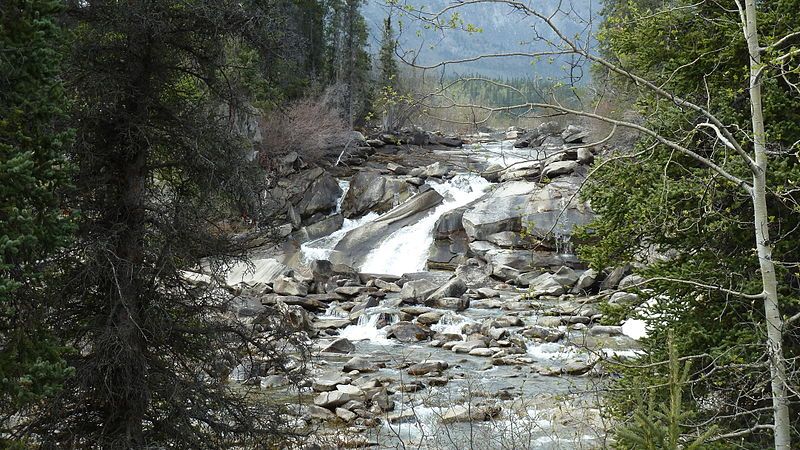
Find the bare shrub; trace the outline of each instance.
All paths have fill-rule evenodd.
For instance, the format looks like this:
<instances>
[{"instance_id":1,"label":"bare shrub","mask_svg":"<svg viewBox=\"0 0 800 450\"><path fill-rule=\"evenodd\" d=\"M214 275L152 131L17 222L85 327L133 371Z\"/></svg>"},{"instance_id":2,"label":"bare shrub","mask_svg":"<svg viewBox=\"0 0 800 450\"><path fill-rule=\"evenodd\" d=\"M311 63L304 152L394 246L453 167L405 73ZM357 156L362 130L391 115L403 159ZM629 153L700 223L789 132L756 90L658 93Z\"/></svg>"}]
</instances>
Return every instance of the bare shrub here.
<instances>
[{"instance_id":1,"label":"bare shrub","mask_svg":"<svg viewBox=\"0 0 800 450\"><path fill-rule=\"evenodd\" d=\"M305 98L293 102L281 110L274 112L262 121L263 142L259 151L259 162L262 167L269 169L274 167L278 159L292 152L296 152L305 159L313 161L324 157L326 150L344 139L348 128L339 111L334 105L332 92L328 91L322 96L315 98Z\"/></svg>"}]
</instances>

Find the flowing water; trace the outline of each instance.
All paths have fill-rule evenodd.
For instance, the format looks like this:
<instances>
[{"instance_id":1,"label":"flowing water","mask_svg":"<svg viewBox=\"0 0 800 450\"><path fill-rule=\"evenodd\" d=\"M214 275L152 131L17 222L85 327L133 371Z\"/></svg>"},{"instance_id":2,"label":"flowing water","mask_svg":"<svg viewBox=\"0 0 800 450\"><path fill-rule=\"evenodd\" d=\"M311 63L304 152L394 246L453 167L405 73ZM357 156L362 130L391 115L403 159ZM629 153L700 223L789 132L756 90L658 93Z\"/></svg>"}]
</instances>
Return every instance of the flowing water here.
<instances>
[{"instance_id":1,"label":"flowing water","mask_svg":"<svg viewBox=\"0 0 800 450\"><path fill-rule=\"evenodd\" d=\"M432 180L428 181L432 188L444 197L444 201L428 215L414 224L404 227L388 236L380 245L369 253L360 269L362 272L401 275L405 273L424 271L430 248L433 242L433 229L437 220L445 213L474 201L483 196L491 184L479 175L470 173L456 175L451 179L440 183Z\"/></svg>"}]
</instances>

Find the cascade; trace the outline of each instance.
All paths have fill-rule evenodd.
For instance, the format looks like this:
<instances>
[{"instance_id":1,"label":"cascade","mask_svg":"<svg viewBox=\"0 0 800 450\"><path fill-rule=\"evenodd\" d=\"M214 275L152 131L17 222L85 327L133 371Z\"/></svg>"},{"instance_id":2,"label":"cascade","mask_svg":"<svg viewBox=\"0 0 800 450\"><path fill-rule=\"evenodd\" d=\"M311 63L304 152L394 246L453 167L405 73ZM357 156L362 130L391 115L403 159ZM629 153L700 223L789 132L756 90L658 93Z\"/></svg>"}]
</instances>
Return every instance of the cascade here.
<instances>
[{"instance_id":1,"label":"cascade","mask_svg":"<svg viewBox=\"0 0 800 450\"><path fill-rule=\"evenodd\" d=\"M465 205L481 197L491 184L477 174L466 173L457 175L451 179L441 183L429 181L430 186L445 198L442 204L435 208L432 213L413 224L400 229L390 235L376 248L369 253L360 269L363 272L401 275L405 273L418 272L424 270L430 248L433 242L433 229L436 222L444 213Z\"/></svg>"}]
</instances>

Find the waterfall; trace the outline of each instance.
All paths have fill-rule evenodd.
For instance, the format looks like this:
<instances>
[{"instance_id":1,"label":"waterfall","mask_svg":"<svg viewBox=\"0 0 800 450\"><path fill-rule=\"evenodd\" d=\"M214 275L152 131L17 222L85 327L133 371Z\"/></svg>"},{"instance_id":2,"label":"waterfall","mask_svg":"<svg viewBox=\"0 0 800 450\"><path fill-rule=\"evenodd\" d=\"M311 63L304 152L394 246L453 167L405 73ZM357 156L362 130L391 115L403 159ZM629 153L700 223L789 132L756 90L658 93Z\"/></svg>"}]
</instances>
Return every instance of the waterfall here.
<instances>
[{"instance_id":1,"label":"waterfall","mask_svg":"<svg viewBox=\"0 0 800 450\"><path fill-rule=\"evenodd\" d=\"M377 307L375 308L369 308L363 312L356 325L349 325L340 331L339 337L347 338L351 341L360 341L367 340L374 344L391 345L398 343L386 337L387 333L386 326L378 328L379 322L388 317L388 324L396 323L399 319L396 311L384 309Z\"/></svg>"},{"instance_id":2,"label":"waterfall","mask_svg":"<svg viewBox=\"0 0 800 450\"><path fill-rule=\"evenodd\" d=\"M301 258L303 262L307 264L315 260L327 260L340 240L351 230L376 219L380 215L374 212L371 212L360 218L356 219L351 219L345 218L341 228L329 235L301 244ZM346 180L337 180L342 190L342 194L337 202L335 214L341 213L343 201L349 189L349 182Z\"/></svg>"},{"instance_id":3,"label":"waterfall","mask_svg":"<svg viewBox=\"0 0 800 450\"><path fill-rule=\"evenodd\" d=\"M457 175L448 181L440 183L429 181L430 185L445 198L444 202L434 209L434 211L414 224L404 227L388 236L380 245L369 253L360 269L362 272L401 275L405 273L424 271L430 248L433 242L433 229L436 222L444 213L465 205L481 197L491 184L485 179L475 174L466 173Z\"/></svg>"}]
</instances>

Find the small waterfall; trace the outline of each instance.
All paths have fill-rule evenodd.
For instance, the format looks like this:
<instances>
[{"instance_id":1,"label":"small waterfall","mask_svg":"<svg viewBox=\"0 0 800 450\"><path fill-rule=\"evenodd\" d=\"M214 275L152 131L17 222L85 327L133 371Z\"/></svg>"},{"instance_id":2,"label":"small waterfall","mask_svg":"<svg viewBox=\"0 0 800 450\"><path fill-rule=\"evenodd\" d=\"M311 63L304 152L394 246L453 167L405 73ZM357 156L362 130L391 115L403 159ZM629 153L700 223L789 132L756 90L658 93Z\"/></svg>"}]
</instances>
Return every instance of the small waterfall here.
<instances>
[{"instance_id":1,"label":"small waterfall","mask_svg":"<svg viewBox=\"0 0 800 450\"><path fill-rule=\"evenodd\" d=\"M360 316L357 325L349 325L340 331L339 337L347 338L351 341L359 341L368 340L371 344L392 345L397 343L386 337L387 333L386 326L379 327L380 322L383 320L391 324L398 322L399 318L396 312L389 312L388 310L377 307L368 309Z\"/></svg>"},{"instance_id":2,"label":"small waterfall","mask_svg":"<svg viewBox=\"0 0 800 450\"><path fill-rule=\"evenodd\" d=\"M556 233L554 238L556 247L556 253L562 256L574 256L574 246L571 240L571 235L565 234Z\"/></svg>"},{"instance_id":3,"label":"small waterfall","mask_svg":"<svg viewBox=\"0 0 800 450\"><path fill-rule=\"evenodd\" d=\"M308 264L315 260L327 260L340 240L351 230L376 219L380 215L374 212L371 212L360 218L356 219L344 219L342 227L328 236L324 236L318 239L301 244L301 259L303 263ZM335 214L341 213L343 201L349 189L349 182L346 180L337 180L343 192L340 198L338 199Z\"/></svg>"},{"instance_id":4,"label":"small waterfall","mask_svg":"<svg viewBox=\"0 0 800 450\"><path fill-rule=\"evenodd\" d=\"M443 183L437 183L430 181L432 187L445 198L444 202L434 209L434 211L414 224L404 227L388 236L380 245L369 253L360 269L363 272L400 275L424 270L430 248L433 242L433 229L436 222L444 213L465 205L481 197L489 186L489 182L475 174L460 174Z\"/></svg>"},{"instance_id":5,"label":"small waterfall","mask_svg":"<svg viewBox=\"0 0 800 450\"><path fill-rule=\"evenodd\" d=\"M453 312L448 312L440 318L439 322L431 326L430 329L435 332L445 334L450 334L463 335L462 330L465 324L470 324L477 323L477 321Z\"/></svg>"}]
</instances>

